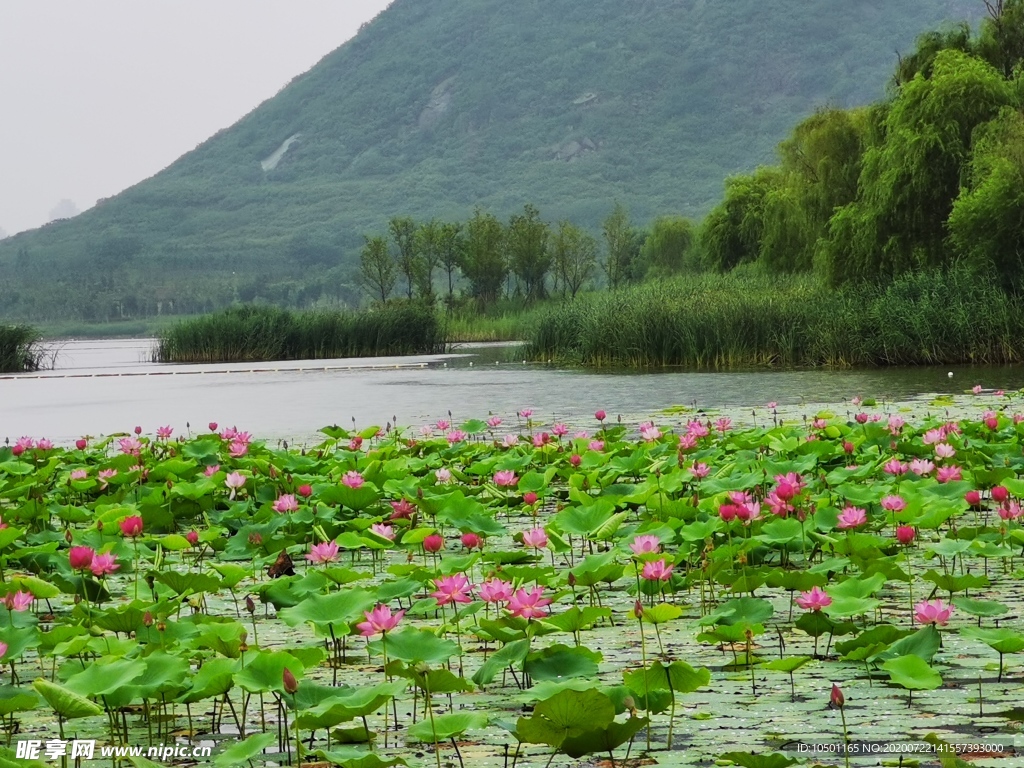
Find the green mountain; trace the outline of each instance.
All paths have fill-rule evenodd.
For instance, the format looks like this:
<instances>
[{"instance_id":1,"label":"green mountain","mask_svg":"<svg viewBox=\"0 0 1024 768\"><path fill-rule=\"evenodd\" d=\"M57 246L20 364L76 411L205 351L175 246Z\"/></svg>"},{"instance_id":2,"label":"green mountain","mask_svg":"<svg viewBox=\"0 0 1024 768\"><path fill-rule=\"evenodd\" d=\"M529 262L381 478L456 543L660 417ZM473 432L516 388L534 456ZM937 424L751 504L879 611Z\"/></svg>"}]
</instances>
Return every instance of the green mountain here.
<instances>
[{"instance_id":1,"label":"green mountain","mask_svg":"<svg viewBox=\"0 0 1024 768\"><path fill-rule=\"evenodd\" d=\"M220 132L161 172L69 221L60 221L0 242L0 316L28 319L79 318L88 320L208 310L242 298L304 306L321 299L359 300L353 274L363 234L381 232L395 214L465 220L477 205L503 217L531 202L550 221L566 218L593 229L619 200L640 224L659 214L703 215L721 197L723 178L773 160L774 147L798 121L822 105L853 106L882 97L900 52L910 50L917 35L950 19L978 20L985 8L979 0L517 0L397 0L355 37L234 125Z\"/></svg>"}]
</instances>

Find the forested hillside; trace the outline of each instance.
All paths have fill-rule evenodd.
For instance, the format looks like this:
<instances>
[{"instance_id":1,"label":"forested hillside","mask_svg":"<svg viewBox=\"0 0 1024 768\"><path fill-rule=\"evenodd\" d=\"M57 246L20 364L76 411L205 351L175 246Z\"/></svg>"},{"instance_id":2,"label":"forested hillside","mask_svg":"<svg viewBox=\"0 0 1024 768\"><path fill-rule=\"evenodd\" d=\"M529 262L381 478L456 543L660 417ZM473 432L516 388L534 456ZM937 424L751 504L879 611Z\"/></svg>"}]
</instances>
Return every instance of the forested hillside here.
<instances>
[{"instance_id":1,"label":"forested hillside","mask_svg":"<svg viewBox=\"0 0 1024 768\"><path fill-rule=\"evenodd\" d=\"M478 206L504 219L530 202L547 222L568 219L593 231L618 201L642 224L659 214L703 215L721 198L723 178L774 160L773 149L797 123L823 104L845 108L879 99L891 81L898 51L912 50L916 36L951 19L977 21L986 10L981 0L849 0L816 4L798 0L515 0L397 0L357 36L230 128L225 129L154 177L76 217L0 242L0 316L28 320L67 318L96 320L209 310L239 300L261 299L294 306L359 299L354 277L364 233L383 231L393 215L467 219Z\"/></svg>"}]
</instances>

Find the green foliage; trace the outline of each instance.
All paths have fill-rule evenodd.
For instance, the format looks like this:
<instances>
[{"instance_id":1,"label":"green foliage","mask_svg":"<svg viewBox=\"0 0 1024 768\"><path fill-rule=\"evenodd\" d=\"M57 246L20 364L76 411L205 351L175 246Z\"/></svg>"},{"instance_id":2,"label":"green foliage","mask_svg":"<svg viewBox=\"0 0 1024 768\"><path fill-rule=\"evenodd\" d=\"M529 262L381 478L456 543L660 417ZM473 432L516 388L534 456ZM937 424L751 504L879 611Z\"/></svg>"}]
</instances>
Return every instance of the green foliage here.
<instances>
[{"instance_id":1,"label":"green foliage","mask_svg":"<svg viewBox=\"0 0 1024 768\"><path fill-rule=\"evenodd\" d=\"M346 357L436 352L442 345L440 325L433 310L417 303L391 304L369 312L318 312L296 313L271 307L247 306L232 308L218 314L185 320L162 333L154 356L161 362L232 362L262 360L320 359Z\"/></svg>"},{"instance_id":2,"label":"green foliage","mask_svg":"<svg viewBox=\"0 0 1024 768\"><path fill-rule=\"evenodd\" d=\"M393 290L396 282L395 265L389 253L386 238L378 236L372 237L367 236L360 257L360 267L363 284L371 295L380 299L381 303L385 303Z\"/></svg>"},{"instance_id":3,"label":"green foliage","mask_svg":"<svg viewBox=\"0 0 1024 768\"><path fill-rule=\"evenodd\" d=\"M662 276L679 273L692 264L692 250L694 243L694 226L688 219L677 216L663 216L654 220L641 252L640 257L646 273Z\"/></svg>"},{"instance_id":4,"label":"green foliage","mask_svg":"<svg viewBox=\"0 0 1024 768\"><path fill-rule=\"evenodd\" d=\"M1003 363L1024 360L1024 307L1020 298L1006 294L989 277L959 266L946 271L933 270L904 275L887 286L831 289L808 277L772 278L757 274L703 275L648 283L617 292L593 294L552 309L539 319L530 338L530 354L536 359L561 359L599 366L684 366L694 368L723 368L747 366L822 366L939 364L972 362Z\"/></svg>"},{"instance_id":5,"label":"green foliage","mask_svg":"<svg viewBox=\"0 0 1024 768\"><path fill-rule=\"evenodd\" d=\"M561 221L552 242L554 275L556 292L560 286L562 297L574 298L593 276L597 266L597 242L595 238L570 222Z\"/></svg>"},{"instance_id":6,"label":"green foliage","mask_svg":"<svg viewBox=\"0 0 1024 768\"><path fill-rule=\"evenodd\" d=\"M0 324L0 372L18 372L38 370L43 365L43 352L39 345L39 333L33 328L22 325L6 325Z\"/></svg>"},{"instance_id":7,"label":"green foliage","mask_svg":"<svg viewBox=\"0 0 1024 768\"><path fill-rule=\"evenodd\" d=\"M540 220L540 214L536 207L527 204L522 214L512 215L505 236L509 270L521 281L527 300L543 298L545 291L545 282L552 263L552 257L548 245L550 233L547 224Z\"/></svg>"},{"instance_id":8,"label":"green foliage","mask_svg":"<svg viewBox=\"0 0 1024 768\"><path fill-rule=\"evenodd\" d=\"M466 227L466 239L460 266L471 286L472 295L477 298L485 305L496 300L508 271L508 264L504 256L504 228L494 215L477 209Z\"/></svg>"}]
</instances>

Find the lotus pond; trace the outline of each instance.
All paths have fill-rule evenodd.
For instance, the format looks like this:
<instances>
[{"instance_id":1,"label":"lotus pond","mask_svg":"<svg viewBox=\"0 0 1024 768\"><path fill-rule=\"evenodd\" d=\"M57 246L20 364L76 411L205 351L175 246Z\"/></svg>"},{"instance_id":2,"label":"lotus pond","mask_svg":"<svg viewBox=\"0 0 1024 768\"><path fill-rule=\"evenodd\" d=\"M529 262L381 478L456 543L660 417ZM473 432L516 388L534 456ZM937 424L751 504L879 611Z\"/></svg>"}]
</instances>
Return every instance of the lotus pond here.
<instances>
[{"instance_id":1,"label":"lotus pond","mask_svg":"<svg viewBox=\"0 0 1024 768\"><path fill-rule=\"evenodd\" d=\"M63 447L30 437L0 448L0 661L11 674L0 690L0 713L8 743L0 761L13 764L16 740L96 739L102 744L209 744L215 764L312 764L362 768L382 766L711 765L781 768L793 764L1010 765L1021 754L1022 628L1024 420L1020 394L980 392L906 412L869 401L784 422L773 407L756 409L750 425L678 409L655 422L626 426L598 411L587 430L544 422L530 412L406 428L322 428L322 438L300 447L212 424L200 434L132 431ZM957 758L950 745L976 745Z\"/></svg>"}]
</instances>

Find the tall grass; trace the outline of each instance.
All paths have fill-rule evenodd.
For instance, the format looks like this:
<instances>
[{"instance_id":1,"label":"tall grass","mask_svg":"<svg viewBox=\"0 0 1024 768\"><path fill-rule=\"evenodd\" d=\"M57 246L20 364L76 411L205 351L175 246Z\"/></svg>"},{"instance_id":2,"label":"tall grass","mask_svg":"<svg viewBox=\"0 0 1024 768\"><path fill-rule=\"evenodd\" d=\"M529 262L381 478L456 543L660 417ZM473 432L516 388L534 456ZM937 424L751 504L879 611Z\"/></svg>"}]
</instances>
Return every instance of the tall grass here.
<instances>
[{"instance_id":1,"label":"tall grass","mask_svg":"<svg viewBox=\"0 0 1024 768\"><path fill-rule=\"evenodd\" d=\"M662 367L679 366L702 369L747 367L870 366L963 363L1008 363L1024 361L1024 302L1003 292L989 277L957 267L947 271L909 274L886 286L862 286L855 289L831 290L808 277L709 275L646 284L625 290L589 296L551 311L539 321L530 340L530 354L536 358L570 361L592 366Z\"/></svg>"},{"instance_id":2,"label":"tall grass","mask_svg":"<svg viewBox=\"0 0 1024 768\"><path fill-rule=\"evenodd\" d=\"M37 370L42 367L45 353L40 344L40 337L37 331L31 327L20 325L0 325L0 372L21 372Z\"/></svg>"},{"instance_id":3,"label":"tall grass","mask_svg":"<svg viewBox=\"0 0 1024 768\"><path fill-rule=\"evenodd\" d=\"M395 304L367 312L329 311L295 312L267 306L245 306L232 308L220 313L185 320L162 332L153 355L154 361L198 363L314 359L443 352L443 340L436 314L429 308L413 304Z\"/></svg>"}]
</instances>

